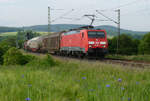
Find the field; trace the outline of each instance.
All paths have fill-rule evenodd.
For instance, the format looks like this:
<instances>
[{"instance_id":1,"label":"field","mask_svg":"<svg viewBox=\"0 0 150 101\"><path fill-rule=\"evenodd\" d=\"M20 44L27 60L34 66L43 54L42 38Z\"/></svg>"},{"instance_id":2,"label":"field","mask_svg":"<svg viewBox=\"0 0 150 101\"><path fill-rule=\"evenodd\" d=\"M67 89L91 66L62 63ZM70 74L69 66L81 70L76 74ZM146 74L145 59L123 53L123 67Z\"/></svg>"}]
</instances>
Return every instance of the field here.
<instances>
[{"instance_id":1,"label":"field","mask_svg":"<svg viewBox=\"0 0 150 101\"><path fill-rule=\"evenodd\" d=\"M98 62L92 62L76 60L58 60L59 65L51 67L27 66L29 65L23 66L2 66L0 69L0 101L23 101L27 100L34 101L149 101L150 97L150 70L146 68L145 69L130 67L122 67L121 65L107 64L102 63Z\"/></svg>"},{"instance_id":2,"label":"field","mask_svg":"<svg viewBox=\"0 0 150 101\"><path fill-rule=\"evenodd\" d=\"M16 36L17 34L17 32L7 32L3 33L0 33L0 36Z\"/></svg>"},{"instance_id":3,"label":"field","mask_svg":"<svg viewBox=\"0 0 150 101\"><path fill-rule=\"evenodd\" d=\"M7 32L3 33L0 33L0 36L16 36L17 34L17 32ZM46 32L37 32L41 34L39 35L44 35L48 33Z\"/></svg>"}]
</instances>

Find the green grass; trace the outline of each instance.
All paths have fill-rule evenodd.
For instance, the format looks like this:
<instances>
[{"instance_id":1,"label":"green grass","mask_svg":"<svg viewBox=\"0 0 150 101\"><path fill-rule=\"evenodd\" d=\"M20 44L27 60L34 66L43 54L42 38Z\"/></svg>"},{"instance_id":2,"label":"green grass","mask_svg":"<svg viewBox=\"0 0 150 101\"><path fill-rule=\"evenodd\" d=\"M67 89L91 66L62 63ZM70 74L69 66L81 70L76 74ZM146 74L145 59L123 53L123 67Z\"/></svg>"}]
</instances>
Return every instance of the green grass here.
<instances>
[{"instance_id":1,"label":"green grass","mask_svg":"<svg viewBox=\"0 0 150 101\"><path fill-rule=\"evenodd\" d=\"M122 68L121 66L117 65L106 64L97 62L80 61L74 60L59 60L60 64L56 66L44 68L40 67L28 66L0 66L0 101L25 101L26 98L30 98L30 101L149 101L150 97L150 70L145 68L146 69L134 68L128 68L130 67ZM120 77L122 80L120 83L118 80ZM110 85L110 87L106 87L106 85Z\"/></svg>"},{"instance_id":2,"label":"green grass","mask_svg":"<svg viewBox=\"0 0 150 101\"><path fill-rule=\"evenodd\" d=\"M17 34L17 32L4 32L6 33L1 33L0 36L16 36Z\"/></svg>"},{"instance_id":3,"label":"green grass","mask_svg":"<svg viewBox=\"0 0 150 101\"><path fill-rule=\"evenodd\" d=\"M150 55L133 55L129 56L123 55L107 55L106 58L122 59L131 60L137 61L150 62Z\"/></svg>"},{"instance_id":4,"label":"green grass","mask_svg":"<svg viewBox=\"0 0 150 101\"><path fill-rule=\"evenodd\" d=\"M0 33L0 36L16 36L17 34L17 32L7 32L3 33ZM39 35L45 35L49 33L47 32L37 32L41 34Z\"/></svg>"},{"instance_id":5,"label":"green grass","mask_svg":"<svg viewBox=\"0 0 150 101\"><path fill-rule=\"evenodd\" d=\"M49 33L47 32L37 32L41 34L39 35L47 35Z\"/></svg>"}]
</instances>

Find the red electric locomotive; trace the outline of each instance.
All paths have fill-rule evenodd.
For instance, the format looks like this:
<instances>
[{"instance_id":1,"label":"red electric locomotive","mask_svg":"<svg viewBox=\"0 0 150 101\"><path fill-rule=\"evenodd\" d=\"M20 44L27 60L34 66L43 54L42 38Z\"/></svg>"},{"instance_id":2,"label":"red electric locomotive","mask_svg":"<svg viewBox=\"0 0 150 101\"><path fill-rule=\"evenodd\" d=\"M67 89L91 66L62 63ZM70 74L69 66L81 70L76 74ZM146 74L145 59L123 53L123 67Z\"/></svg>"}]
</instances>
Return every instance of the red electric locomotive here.
<instances>
[{"instance_id":1,"label":"red electric locomotive","mask_svg":"<svg viewBox=\"0 0 150 101\"><path fill-rule=\"evenodd\" d=\"M95 29L90 26L85 26L87 27L83 27L76 29L71 29L73 30L59 32L48 35L35 38L32 39L27 41L26 43L26 47L24 48L31 49L33 50L31 51L35 51L32 49L38 49L36 50L43 52L41 51L46 51L50 53L52 53L64 55L72 55L81 57L88 56L100 57L104 57L105 55L108 51L108 46L107 35L105 30L97 29Z\"/></svg>"},{"instance_id":2,"label":"red electric locomotive","mask_svg":"<svg viewBox=\"0 0 150 101\"><path fill-rule=\"evenodd\" d=\"M108 46L107 35L105 30L97 29L82 29L78 30L74 30L62 33L61 35L60 42L60 52L63 54L74 55L78 55L82 57L86 56L87 55L89 56L104 57L104 56L108 51Z\"/></svg>"}]
</instances>

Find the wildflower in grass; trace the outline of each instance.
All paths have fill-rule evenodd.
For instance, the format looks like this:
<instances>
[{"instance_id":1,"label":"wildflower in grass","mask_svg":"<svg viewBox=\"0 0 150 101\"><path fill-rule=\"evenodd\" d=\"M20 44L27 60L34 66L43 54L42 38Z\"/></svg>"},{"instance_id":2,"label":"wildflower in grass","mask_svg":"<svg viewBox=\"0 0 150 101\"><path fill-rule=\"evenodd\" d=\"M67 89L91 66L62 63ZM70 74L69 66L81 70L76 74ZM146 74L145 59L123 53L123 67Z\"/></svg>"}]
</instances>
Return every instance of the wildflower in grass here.
<instances>
[{"instance_id":1,"label":"wildflower in grass","mask_svg":"<svg viewBox=\"0 0 150 101\"><path fill-rule=\"evenodd\" d=\"M128 101L131 101L131 98L128 98Z\"/></svg>"},{"instance_id":2,"label":"wildflower in grass","mask_svg":"<svg viewBox=\"0 0 150 101\"><path fill-rule=\"evenodd\" d=\"M140 82L136 82L137 86L139 83Z\"/></svg>"},{"instance_id":3,"label":"wildflower in grass","mask_svg":"<svg viewBox=\"0 0 150 101\"><path fill-rule=\"evenodd\" d=\"M95 90L93 89L89 89L89 91L93 92Z\"/></svg>"},{"instance_id":4,"label":"wildflower in grass","mask_svg":"<svg viewBox=\"0 0 150 101\"><path fill-rule=\"evenodd\" d=\"M122 87L121 86L121 90L124 90L126 88Z\"/></svg>"},{"instance_id":5,"label":"wildflower in grass","mask_svg":"<svg viewBox=\"0 0 150 101\"><path fill-rule=\"evenodd\" d=\"M122 79L120 78L119 77L118 82L122 82Z\"/></svg>"},{"instance_id":6,"label":"wildflower in grass","mask_svg":"<svg viewBox=\"0 0 150 101\"><path fill-rule=\"evenodd\" d=\"M82 79L86 79L86 77L82 77Z\"/></svg>"},{"instance_id":7,"label":"wildflower in grass","mask_svg":"<svg viewBox=\"0 0 150 101\"><path fill-rule=\"evenodd\" d=\"M106 87L110 87L111 86L107 84Z\"/></svg>"},{"instance_id":8,"label":"wildflower in grass","mask_svg":"<svg viewBox=\"0 0 150 101\"><path fill-rule=\"evenodd\" d=\"M22 78L24 78L24 75L22 75Z\"/></svg>"},{"instance_id":9,"label":"wildflower in grass","mask_svg":"<svg viewBox=\"0 0 150 101\"><path fill-rule=\"evenodd\" d=\"M26 98L26 101L30 101L31 99L30 98Z\"/></svg>"}]
</instances>

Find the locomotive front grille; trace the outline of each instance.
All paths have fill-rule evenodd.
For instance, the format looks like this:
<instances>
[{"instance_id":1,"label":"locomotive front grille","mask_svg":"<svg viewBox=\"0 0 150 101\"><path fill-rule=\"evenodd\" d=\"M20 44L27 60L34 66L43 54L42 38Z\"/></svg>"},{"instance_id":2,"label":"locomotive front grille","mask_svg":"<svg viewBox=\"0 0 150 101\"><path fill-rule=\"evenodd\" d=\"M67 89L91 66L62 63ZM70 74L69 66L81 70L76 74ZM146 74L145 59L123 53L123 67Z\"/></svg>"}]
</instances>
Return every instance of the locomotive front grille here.
<instances>
[{"instance_id":1,"label":"locomotive front grille","mask_svg":"<svg viewBox=\"0 0 150 101\"><path fill-rule=\"evenodd\" d=\"M98 53L99 54L103 53L104 54L108 53L108 50L105 48L89 48L88 51L89 54L93 54Z\"/></svg>"}]
</instances>

